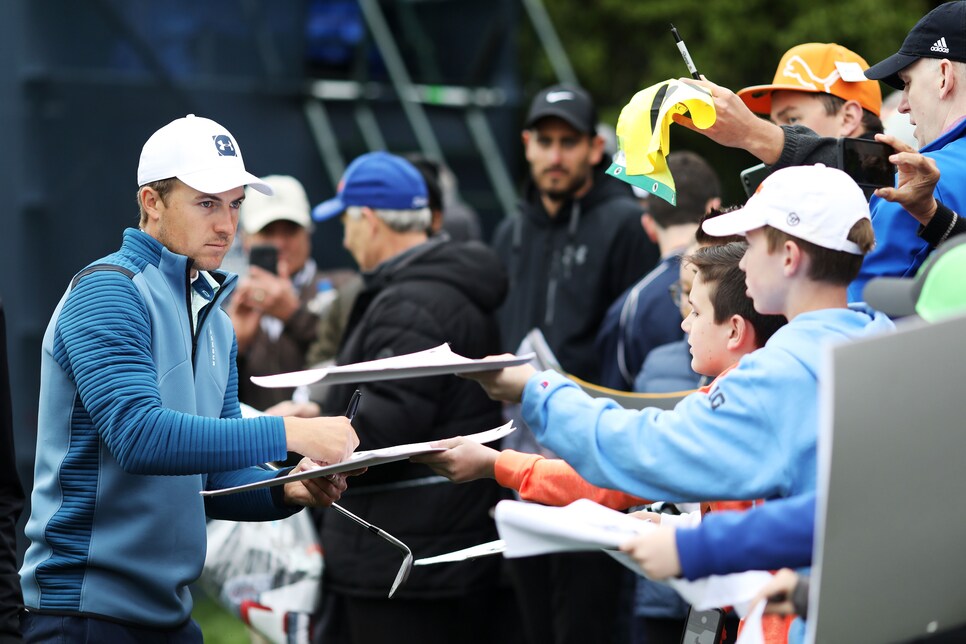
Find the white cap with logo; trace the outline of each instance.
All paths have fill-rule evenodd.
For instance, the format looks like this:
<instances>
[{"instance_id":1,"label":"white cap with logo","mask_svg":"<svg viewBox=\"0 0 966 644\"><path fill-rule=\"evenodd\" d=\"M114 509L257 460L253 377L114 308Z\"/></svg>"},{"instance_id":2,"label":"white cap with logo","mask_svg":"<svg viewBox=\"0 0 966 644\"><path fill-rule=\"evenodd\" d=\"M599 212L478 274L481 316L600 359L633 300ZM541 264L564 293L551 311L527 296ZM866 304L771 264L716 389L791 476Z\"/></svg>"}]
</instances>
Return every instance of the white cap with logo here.
<instances>
[{"instance_id":1,"label":"white cap with logo","mask_svg":"<svg viewBox=\"0 0 966 644\"><path fill-rule=\"evenodd\" d=\"M269 175L260 180L271 187L273 193L270 197L250 191L242 205L239 213L241 225L247 234L256 234L268 225L279 220L291 221L304 228L311 230L312 225L310 205L305 191L301 183L293 177L284 175Z\"/></svg>"},{"instance_id":2,"label":"white cap with logo","mask_svg":"<svg viewBox=\"0 0 966 644\"><path fill-rule=\"evenodd\" d=\"M707 220L702 225L703 231L712 236L744 235L748 231L768 225L795 237L824 248L859 255L864 254L856 243L848 240L849 232L860 219L870 219L869 205L861 188L844 171L819 165L789 167L777 171L766 178L742 208Z\"/></svg>"},{"instance_id":3,"label":"white cap with logo","mask_svg":"<svg viewBox=\"0 0 966 644\"><path fill-rule=\"evenodd\" d=\"M234 138L224 127L209 119L190 114L185 117L177 119L156 131L143 146L138 167L138 187L156 181L175 177L197 191L212 194L219 193L247 185L265 194L272 194L271 187L246 171L240 150Z\"/></svg>"}]
</instances>

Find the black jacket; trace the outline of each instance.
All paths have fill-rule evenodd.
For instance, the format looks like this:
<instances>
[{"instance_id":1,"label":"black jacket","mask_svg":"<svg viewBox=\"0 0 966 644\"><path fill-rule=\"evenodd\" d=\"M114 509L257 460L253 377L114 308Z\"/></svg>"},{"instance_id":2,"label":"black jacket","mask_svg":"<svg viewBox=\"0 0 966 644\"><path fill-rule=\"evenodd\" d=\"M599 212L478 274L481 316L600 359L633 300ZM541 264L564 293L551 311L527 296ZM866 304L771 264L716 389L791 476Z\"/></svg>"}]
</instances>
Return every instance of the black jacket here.
<instances>
[{"instance_id":1,"label":"black jacket","mask_svg":"<svg viewBox=\"0 0 966 644\"><path fill-rule=\"evenodd\" d=\"M515 352L525 334L539 326L565 372L596 383L600 364L594 346L596 335L608 307L630 286L657 264L661 256L656 245L647 238L641 223L642 211L626 184L604 174L602 168L596 168L591 190L581 199L565 203L555 218L548 217L535 186L530 185L520 205L520 215L501 222L492 244L510 274L510 292L498 314L504 351Z\"/></svg>"},{"instance_id":2,"label":"black jacket","mask_svg":"<svg viewBox=\"0 0 966 644\"><path fill-rule=\"evenodd\" d=\"M6 328L3 304L0 300L0 447L0 523L0 642L7 644L22 641L20 635L19 613L23 606L23 602L16 562L16 526L24 504L24 493L17 473L13 439L13 420L6 346Z\"/></svg>"},{"instance_id":3,"label":"black jacket","mask_svg":"<svg viewBox=\"0 0 966 644\"><path fill-rule=\"evenodd\" d=\"M496 256L483 244L432 240L381 264L374 273L365 275L366 283L355 303L336 363L346 364L424 350L448 342L454 352L474 359L499 352L498 331L493 313L506 295L506 277ZM340 504L406 543L417 559L475 545L498 538L489 511L504 494L494 480L455 485L437 477L425 466L405 461L376 467L348 481L349 487ZM359 436L361 450L439 439L481 431L502 425L501 409L475 382L452 375L361 384L362 397L353 424ZM404 554L347 519L322 509L322 541L326 559L325 582L330 590L356 596L386 597ZM415 598L448 597L497 585L499 558L487 558L469 562L415 568L397 596ZM331 388L324 404L327 413L343 413L356 385L342 385Z\"/></svg>"}]
</instances>

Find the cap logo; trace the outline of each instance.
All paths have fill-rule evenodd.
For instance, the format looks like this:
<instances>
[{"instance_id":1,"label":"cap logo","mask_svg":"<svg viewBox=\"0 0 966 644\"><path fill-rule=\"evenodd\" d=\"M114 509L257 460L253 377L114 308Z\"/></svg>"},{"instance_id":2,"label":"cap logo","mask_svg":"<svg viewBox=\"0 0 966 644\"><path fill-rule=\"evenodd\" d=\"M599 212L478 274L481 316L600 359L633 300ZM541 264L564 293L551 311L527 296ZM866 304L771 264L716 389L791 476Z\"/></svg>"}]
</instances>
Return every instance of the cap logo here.
<instances>
[{"instance_id":1,"label":"cap logo","mask_svg":"<svg viewBox=\"0 0 966 644\"><path fill-rule=\"evenodd\" d=\"M554 103L565 100L574 100L574 94L569 91L554 91L550 92L546 95L546 101L549 103Z\"/></svg>"},{"instance_id":2,"label":"cap logo","mask_svg":"<svg viewBox=\"0 0 966 644\"><path fill-rule=\"evenodd\" d=\"M230 137L226 135L216 135L212 137L219 155L220 156L237 156L233 143Z\"/></svg>"},{"instance_id":3,"label":"cap logo","mask_svg":"<svg viewBox=\"0 0 966 644\"><path fill-rule=\"evenodd\" d=\"M831 93L831 86L840 79L840 75L837 69L833 70L829 75L823 78L816 76L806 61L796 54L788 60L783 70L782 74L789 78L796 79L800 85L818 91L820 85L825 93ZM804 77L807 76L809 80Z\"/></svg>"},{"instance_id":4,"label":"cap logo","mask_svg":"<svg viewBox=\"0 0 966 644\"><path fill-rule=\"evenodd\" d=\"M946 43L945 37L943 36L938 40L930 47L930 51L935 52L949 54L949 49Z\"/></svg>"},{"instance_id":5,"label":"cap logo","mask_svg":"<svg viewBox=\"0 0 966 644\"><path fill-rule=\"evenodd\" d=\"M412 209L416 209L423 208L427 207L428 203L428 198L421 196L414 196L412 200Z\"/></svg>"},{"instance_id":6,"label":"cap logo","mask_svg":"<svg viewBox=\"0 0 966 644\"><path fill-rule=\"evenodd\" d=\"M800 222L800 217L794 212L788 213L788 215L786 220L789 226L797 226Z\"/></svg>"}]
</instances>

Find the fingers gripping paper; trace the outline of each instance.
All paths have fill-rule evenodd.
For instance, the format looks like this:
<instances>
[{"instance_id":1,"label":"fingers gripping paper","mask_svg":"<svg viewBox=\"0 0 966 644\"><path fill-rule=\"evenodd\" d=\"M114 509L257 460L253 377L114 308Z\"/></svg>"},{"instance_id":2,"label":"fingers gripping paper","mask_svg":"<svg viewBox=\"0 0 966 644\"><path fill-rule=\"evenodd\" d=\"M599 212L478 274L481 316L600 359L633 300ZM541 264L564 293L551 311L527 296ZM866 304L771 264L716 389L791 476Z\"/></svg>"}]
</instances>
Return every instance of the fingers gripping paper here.
<instances>
[{"instance_id":1,"label":"fingers gripping paper","mask_svg":"<svg viewBox=\"0 0 966 644\"><path fill-rule=\"evenodd\" d=\"M638 92L622 110L616 128L620 151L607 171L610 175L643 189L676 205L676 194L674 180L667 166L666 157L670 150L669 131L674 114L689 114L696 127L704 130L714 124L716 117L713 99L707 90L676 80L667 80Z\"/></svg>"}]
</instances>

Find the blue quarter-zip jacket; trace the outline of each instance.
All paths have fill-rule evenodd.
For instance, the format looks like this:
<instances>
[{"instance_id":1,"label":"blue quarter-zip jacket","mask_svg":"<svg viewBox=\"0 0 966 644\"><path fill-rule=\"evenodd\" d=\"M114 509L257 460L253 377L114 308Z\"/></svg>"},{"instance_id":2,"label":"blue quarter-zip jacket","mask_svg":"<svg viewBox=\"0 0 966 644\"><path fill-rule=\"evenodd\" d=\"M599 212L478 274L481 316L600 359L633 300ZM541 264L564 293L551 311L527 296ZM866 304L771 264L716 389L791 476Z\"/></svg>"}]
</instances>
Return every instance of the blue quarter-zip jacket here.
<instances>
[{"instance_id":1,"label":"blue quarter-zip jacket","mask_svg":"<svg viewBox=\"0 0 966 644\"><path fill-rule=\"evenodd\" d=\"M727 511L710 513L704 516L700 524L690 528L679 528L674 532L683 575L691 581L712 575L722 575L753 570L772 570L780 568L801 568L810 566L812 561L815 521L815 492L810 492L803 495L769 501L743 512Z\"/></svg>"},{"instance_id":2,"label":"blue quarter-zip jacket","mask_svg":"<svg viewBox=\"0 0 966 644\"><path fill-rule=\"evenodd\" d=\"M816 477L816 442L818 427L817 380L824 344L843 341L873 331L894 328L886 316L863 307L818 310L801 314L774 334L764 347L743 357L736 367L715 382L709 392L688 395L672 410L625 410L607 398L592 398L560 374L547 371L533 375L526 384L522 403L523 415L539 442L566 460L589 482L646 498L682 501L771 498L792 496L814 490Z\"/></svg>"},{"instance_id":3,"label":"blue quarter-zip jacket","mask_svg":"<svg viewBox=\"0 0 966 644\"><path fill-rule=\"evenodd\" d=\"M231 322L219 304L232 289L237 276L216 272L212 275L221 283L199 315L196 333L190 314L190 288L208 288L203 278L189 285L190 259L170 252L148 234L128 228L120 249L79 273L54 312L43 341L37 451L31 515L25 531L30 541L21 573L25 604L30 611L87 615L155 628L174 628L189 619L192 603L187 586L200 576L206 552L206 517L261 520L285 517L297 509L282 507L278 488L203 500L198 491L269 478L277 474L255 465L287 456L282 418L241 419L237 396L236 345Z\"/></svg>"},{"instance_id":4,"label":"blue quarter-zip jacket","mask_svg":"<svg viewBox=\"0 0 966 644\"><path fill-rule=\"evenodd\" d=\"M870 202L871 218L876 240L876 247L865 259L858 277L849 286L849 301L861 301L864 286L870 279L881 276L900 277L914 276L932 250L930 244L917 235L920 224L898 204L873 196ZM934 159L942 175L934 191L935 198L960 215L966 213L966 192L963 188L966 183L966 119L919 150L923 155Z\"/></svg>"}]
</instances>

